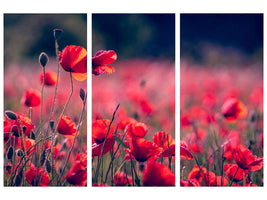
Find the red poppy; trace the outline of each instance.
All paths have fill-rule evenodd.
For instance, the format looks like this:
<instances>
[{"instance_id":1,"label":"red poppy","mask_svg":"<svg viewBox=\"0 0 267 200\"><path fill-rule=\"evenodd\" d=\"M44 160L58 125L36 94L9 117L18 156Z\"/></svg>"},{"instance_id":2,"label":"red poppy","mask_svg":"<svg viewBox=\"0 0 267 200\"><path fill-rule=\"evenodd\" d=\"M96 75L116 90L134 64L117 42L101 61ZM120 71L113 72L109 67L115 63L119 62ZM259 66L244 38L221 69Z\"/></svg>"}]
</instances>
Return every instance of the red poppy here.
<instances>
[{"instance_id":1,"label":"red poppy","mask_svg":"<svg viewBox=\"0 0 267 200\"><path fill-rule=\"evenodd\" d=\"M123 131L127 126L128 125L132 123L136 123L138 122L134 119L129 117L126 117L121 120L120 121L118 124L120 124L118 126L118 130Z\"/></svg>"},{"instance_id":2,"label":"red poppy","mask_svg":"<svg viewBox=\"0 0 267 200\"><path fill-rule=\"evenodd\" d=\"M45 77L44 84L47 86L54 86L56 84L57 78L57 74L53 72L45 72ZM43 84L43 74L42 72L39 76L41 84Z\"/></svg>"},{"instance_id":3,"label":"red poppy","mask_svg":"<svg viewBox=\"0 0 267 200\"><path fill-rule=\"evenodd\" d=\"M190 151L188 150L187 145L184 141L180 141L180 159L184 158L186 159L190 159L188 160L194 159L194 158Z\"/></svg>"},{"instance_id":4,"label":"red poppy","mask_svg":"<svg viewBox=\"0 0 267 200\"><path fill-rule=\"evenodd\" d=\"M162 150L162 148L160 148L154 143L144 139L144 138L137 137L133 136L130 144L131 153L136 160L140 162L143 162L149 159L155 159L159 156L158 155Z\"/></svg>"},{"instance_id":5,"label":"red poppy","mask_svg":"<svg viewBox=\"0 0 267 200\"><path fill-rule=\"evenodd\" d=\"M37 167L33 166L32 164L29 169L26 171L25 176L26 180L29 184L34 185L34 182L37 175ZM38 175L39 179L42 175L42 179L40 185L41 186L48 186L50 181L50 179L48 174L45 170L44 173L42 168L39 168ZM35 183L38 183L38 179L37 182Z\"/></svg>"},{"instance_id":6,"label":"red poppy","mask_svg":"<svg viewBox=\"0 0 267 200\"><path fill-rule=\"evenodd\" d=\"M263 166L263 157L256 158L258 157L256 155L252 155L252 151L248 149L241 145L238 145L233 151L234 158L237 164L240 168L244 170L255 171L260 170Z\"/></svg>"},{"instance_id":7,"label":"red poppy","mask_svg":"<svg viewBox=\"0 0 267 200\"><path fill-rule=\"evenodd\" d=\"M76 124L67 116L63 115L61 121L59 123L57 130L58 132L66 137L71 139L72 138L74 137L77 129Z\"/></svg>"},{"instance_id":8,"label":"red poppy","mask_svg":"<svg viewBox=\"0 0 267 200\"><path fill-rule=\"evenodd\" d=\"M87 52L83 47L72 45L65 47L62 52L59 52L59 62L64 70L68 72L72 72L74 78L79 81L84 81L87 77Z\"/></svg>"},{"instance_id":9,"label":"red poppy","mask_svg":"<svg viewBox=\"0 0 267 200\"><path fill-rule=\"evenodd\" d=\"M135 122L137 123L132 123L128 125L128 128L127 135L131 137L131 136L135 136L138 137L143 138L147 133L148 132L147 127L144 123L140 122Z\"/></svg>"},{"instance_id":10,"label":"red poppy","mask_svg":"<svg viewBox=\"0 0 267 200\"><path fill-rule=\"evenodd\" d=\"M92 137L95 142L99 144L103 142L105 139L107 133L107 138L113 138L113 134L115 130L113 123L111 123L111 121L107 119L102 119L104 120L96 120L92 122ZM108 131L109 125L110 126L109 133Z\"/></svg>"},{"instance_id":11,"label":"red poppy","mask_svg":"<svg viewBox=\"0 0 267 200\"><path fill-rule=\"evenodd\" d=\"M166 166L153 160L148 162L143 174L143 185L146 186L175 186L175 176L173 172Z\"/></svg>"},{"instance_id":12,"label":"red poppy","mask_svg":"<svg viewBox=\"0 0 267 200\"><path fill-rule=\"evenodd\" d=\"M163 150L159 155L159 156L168 157L169 155L174 156L175 156L175 141L169 133L162 131L161 131L154 134L153 139L154 143L158 146L163 148Z\"/></svg>"},{"instance_id":13,"label":"red poppy","mask_svg":"<svg viewBox=\"0 0 267 200\"><path fill-rule=\"evenodd\" d=\"M26 90L21 100L21 103L24 104L29 107L35 107L40 105L41 101L41 95L39 91L31 88L27 90Z\"/></svg>"},{"instance_id":14,"label":"red poppy","mask_svg":"<svg viewBox=\"0 0 267 200\"><path fill-rule=\"evenodd\" d=\"M17 119L19 120L10 120L9 122L6 120L5 119L4 126L4 133L13 132L13 135L18 137L21 136L22 136L22 127L26 127L24 134L27 137L34 128L35 127L34 124L32 124L31 120L22 113L16 113Z\"/></svg>"},{"instance_id":15,"label":"red poppy","mask_svg":"<svg viewBox=\"0 0 267 200\"><path fill-rule=\"evenodd\" d=\"M226 119L227 120L230 122L236 122L234 121L238 118L241 119L246 117L247 115L247 109L245 105L240 101L235 98L228 98L230 99L226 100L221 109L221 112Z\"/></svg>"},{"instance_id":16,"label":"red poppy","mask_svg":"<svg viewBox=\"0 0 267 200\"><path fill-rule=\"evenodd\" d=\"M82 163L81 161L76 159L74 163L67 174L66 175L66 180L71 184L77 186L85 186L87 182L87 172L86 170L87 166L83 165L83 161Z\"/></svg>"},{"instance_id":17,"label":"red poppy","mask_svg":"<svg viewBox=\"0 0 267 200\"><path fill-rule=\"evenodd\" d=\"M101 156L101 152L104 144L104 142L98 143L93 140L92 149L92 157L99 156ZM114 137L110 137L112 138L107 138L103 151L103 155L104 155L110 151L111 151L114 140Z\"/></svg>"},{"instance_id":18,"label":"red poppy","mask_svg":"<svg viewBox=\"0 0 267 200\"><path fill-rule=\"evenodd\" d=\"M115 51L111 50L107 51L103 50L99 50L92 58L92 63L93 69L92 73L95 75L105 74L104 73L110 74L116 71L115 70L112 66L108 65L109 64L113 62L117 59L117 55Z\"/></svg>"},{"instance_id":19,"label":"red poppy","mask_svg":"<svg viewBox=\"0 0 267 200\"><path fill-rule=\"evenodd\" d=\"M204 176L205 180L205 183L207 183L207 186L225 186L229 183L228 182L227 178L219 176L216 176L214 173L209 171L207 174L206 172Z\"/></svg>"},{"instance_id":20,"label":"red poppy","mask_svg":"<svg viewBox=\"0 0 267 200\"><path fill-rule=\"evenodd\" d=\"M203 167L201 167L201 172L198 166L196 165L194 165L193 169L189 172L188 177L188 179L191 179L189 180L193 179L197 180L200 184L201 183L205 173L207 173L207 169Z\"/></svg>"},{"instance_id":21,"label":"red poppy","mask_svg":"<svg viewBox=\"0 0 267 200\"><path fill-rule=\"evenodd\" d=\"M64 151L60 151L61 147L60 143L56 143L58 144L54 147L54 159L58 160L62 160L65 156L65 152ZM45 144L45 149L48 149L50 146L51 145L51 141L47 141Z\"/></svg>"},{"instance_id":22,"label":"red poppy","mask_svg":"<svg viewBox=\"0 0 267 200\"><path fill-rule=\"evenodd\" d=\"M237 182L243 180L245 175L247 174L248 170L243 170L243 169L238 167L238 165L234 164L225 164L223 168L227 177L231 180L235 182Z\"/></svg>"},{"instance_id":23,"label":"red poppy","mask_svg":"<svg viewBox=\"0 0 267 200\"><path fill-rule=\"evenodd\" d=\"M195 179L189 179L185 180L180 180L180 186L184 187L191 186L198 187L196 186L201 186L199 182Z\"/></svg>"},{"instance_id":24,"label":"red poppy","mask_svg":"<svg viewBox=\"0 0 267 200\"><path fill-rule=\"evenodd\" d=\"M113 183L117 186L125 186L132 185L133 181L132 183L132 178L128 176L124 172L120 172L120 171L115 175Z\"/></svg>"}]
</instances>

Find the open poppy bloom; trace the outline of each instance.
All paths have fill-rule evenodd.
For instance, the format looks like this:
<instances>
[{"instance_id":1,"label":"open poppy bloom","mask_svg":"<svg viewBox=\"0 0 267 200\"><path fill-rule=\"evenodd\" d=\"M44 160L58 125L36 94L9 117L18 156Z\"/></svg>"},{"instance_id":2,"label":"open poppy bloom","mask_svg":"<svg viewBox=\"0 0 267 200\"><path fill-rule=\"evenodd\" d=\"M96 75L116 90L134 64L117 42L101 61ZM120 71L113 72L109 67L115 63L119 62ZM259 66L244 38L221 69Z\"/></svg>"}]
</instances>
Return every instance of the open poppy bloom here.
<instances>
[{"instance_id":1,"label":"open poppy bloom","mask_svg":"<svg viewBox=\"0 0 267 200\"><path fill-rule=\"evenodd\" d=\"M59 133L63 135L67 138L72 139L75 135L77 128L75 123L67 116L63 115L61 121L59 123L57 130ZM80 132L76 133L79 134L79 133Z\"/></svg>"},{"instance_id":2,"label":"open poppy bloom","mask_svg":"<svg viewBox=\"0 0 267 200\"><path fill-rule=\"evenodd\" d=\"M54 86L56 84L57 78L57 74L54 72L45 72L45 76L44 85L49 86ZM39 76L41 84L43 84L43 74L42 72Z\"/></svg>"},{"instance_id":3,"label":"open poppy bloom","mask_svg":"<svg viewBox=\"0 0 267 200\"><path fill-rule=\"evenodd\" d=\"M248 170L243 170L242 168L238 168L238 165L234 164L225 164L223 168L227 177L231 180L235 182L237 182L243 180L245 175L247 174Z\"/></svg>"},{"instance_id":4,"label":"open poppy bloom","mask_svg":"<svg viewBox=\"0 0 267 200\"><path fill-rule=\"evenodd\" d=\"M146 135L148 131L147 127L144 123L140 122L135 122L137 123L130 123L128 126L127 136L128 135L130 137L134 136L142 138Z\"/></svg>"},{"instance_id":5,"label":"open poppy bloom","mask_svg":"<svg viewBox=\"0 0 267 200\"><path fill-rule=\"evenodd\" d=\"M24 94L21 100L21 103L24 104L29 107L35 107L40 105L41 101L41 95L39 91L31 88L29 89L27 89Z\"/></svg>"},{"instance_id":6,"label":"open poppy bloom","mask_svg":"<svg viewBox=\"0 0 267 200\"><path fill-rule=\"evenodd\" d=\"M111 121L107 119L102 119L104 120L96 120L92 122L92 156L101 156L101 152L103 147L106 135L107 135L107 139L103 150L103 155L104 155L109 152L112 148L114 140L113 131L114 133L115 129L113 123L111 123Z\"/></svg>"},{"instance_id":7,"label":"open poppy bloom","mask_svg":"<svg viewBox=\"0 0 267 200\"><path fill-rule=\"evenodd\" d=\"M231 122L235 122L235 121L237 118L242 119L246 117L247 115L247 109L245 105L240 101L235 98L231 98L227 100L226 100L224 104L222 105L221 112L226 119L227 121Z\"/></svg>"},{"instance_id":8,"label":"open poppy bloom","mask_svg":"<svg viewBox=\"0 0 267 200\"><path fill-rule=\"evenodd\" d=\"M153 139L154 143L158 146L163 148L163 152L160 153L159 156L168 157L169 155L174 156L175 156L175 141L169 133L162 131L161 131L154 134Z\"/></svg>"},{"instance_id":9,"label":"open poppy bloom","mask_svg":"<svg viewBox=\"0 0 267 200\"><path fill-rule=\"evenodd\" d=\"M32 124L31 120L22 113L16 113L17 119L19 120L4 120L4 133L8 133L13 132L14 136L20 137L21 136L22 136L23 127L26 127L24 134L27 137L34 128L35 127L34 124ZM9 136L5 136L5 138L7 137Z\"/></svg>"},{"instance_id":10,"label":"open poppy bloom","mask_svg":"<svg viewBox=\"0 0 267 200\"><path fill-rule=\"evenodd\" d=\"M71 184L77 186L85 186L87 182L87 155L85 158L85 155L79 155L79 153L76 157L74 164L72 166L69 171L66 175L66 180Z\"/></svg>"},{"instance_id":11,"label":"open poppy bloom","mask_svg":"<svg viewBox=\"0 0 267 200\"><path fill-rule=\"evenodd\" d=\"M184 141L180 141L180 159L184 158L187 159L191 160L194 159L194 158L191 152L188 150L187 145Z\"/></svg>"},{"instance_id":12,"label":"open poppy bloom","mask_svg":"<svg viewBox=\"0 0 267 200\"><path fill-rule=\"evenodd\" d=\"M29 169L26 171L25 176L27 182L32 185L36 184L40 181L38 180L35 182L37 183L34 183L37 175L37 167L36 167L33 165L31 165ZM48 174L45 170L43 173L43 170L40 166L38 173L38 178L39 180L42 175L42 179L40 183L40 186L48 186L50 181L50 179Z\"/></svg>"},{"instance_id":13,"label":"open poppy bloom","mask_svg":"<svg viewBox=\"0 0 267 200\"><path fill-rule=\"evenodd\" d=\"M216 176L213 172L209 171L209 172L204 174L205 182L206 184L207 182L207 186L225 186L229 183L228 182L227 178L219 176Z\"/></svg>"},{"instance_id":14,"label":"open poppy bloom","mask_svg":"<svg viewBox=\"0 0 267 200\"><path fill-rule=\"evenodd\" d=\"M138 122L134 119L130 117L126 117L122 119L121 119L118 124L118 130L123 131L127 126L128 125L132 123L136 123Z\"/></svg>"},{"instance_id":15,"label":"open poppy bloom","mask_svg":"<svg viewBox=\"0 0 267 200\"><path fill-rule=\"evenodd\" d=\"M93 69L92 73L95 75L105 74L104 73L110 74L116 71L115 70L112 66L108 65L109 64L113 62L117 59L117 55L115 51L111 50L107 51L103 50L99 50L92 58L92 65Z\"/></svg>"},{"instance_id":16,"label":"open poppy bloom","mask_svg":"<svg viewBox=\"0 0 267 200\"><path fill-rule=\"evenodd\" d=\"M105 140L106 134L108 134L107 137L107 138L111 138L113 137L113 133L115 130L113 123L111 123L111 121L107 119L102 119L104 120L96 120L92 122L92 137L95 142L99 144ZM108 131L109 129L109 133Z\"/></svg>"},{"instance_id":17,"label":"open poppy bloom","mask_svg":"<svg viewBox=\"0 0 267 200\"><path fill-rule=\"evenodd\" d=\"M154 160L152 160L148 162L143 174L143 185L146 186L175 186L175 176L173 172L166 166L160 163L158 163Z\"/></svg>"},{"instance_id":18,"label":"open poppy bloom","mask_svg":"<svg viewBox=\"0 0 267 200\"><path fill-rule=\"evenodd\" d=\"M123 172L120 171L115 175L113 183L117 186L125 186L132 185L132 178L128 176Z\"/></svg>"},{"instance_id":19,"label":"open poppy bloom","mask_svg":"<svg viewBox=\"0 0 267 200\"><path fill-rule=\"evenodd\" d=\"M203 178L205 173L207 173L207 169L203 167L201 167L201 172L198 166L196 165L194 165L193 169L189 172L188 177L189 180L195 179L196 180L200 183L202 182Z\"/></svg>"},{"instance_id":20,"label":"open poppy bloom","mask_svg":"<svg viewBox=\"0 0 267 200\"><path fill-rule=\"evenodd\" d=\"M53 156L55 160L62 160L64 158L65 154L65 153L64 151L60 151L61 147L60 143L56 143L58 144L54 147L54 156ZM46 141L45 146L46 151L48 149L49 149L50 146L52 142L50 141Z\"/></svg>"},{"instance_id":21,"label":"open poppy bloom","mask_svg":"<svg viewBox=\"0 0 267 200\"><path fill-rule=\"evenodd\" d=\"M73 77L77 80L79 81L83 81L86 80L87 76L87 52L84 48L80 46L70 45L71 46L67 46L61 51L63 52L59 52L59 62L63 69L68 72L72 72Z\"/></svg>"},{"instance_id":22,"label":"open poppy bloom","mask_svg":"<svg viewBox=\"0 0 267 200\"><path fill-rule=\"evenodd\" d=\"M238 145L233 151L233 153L234 159L239 167L244 170L255 171L260 170L263 166L263 157L256 158L258 157L256 155L252 155L252 151L248 149L241 145Z\"/></svg>"},{"instance_id":23,"label":"open poppy bloom","mask_svg":"<svg viewBox=\"0 0 267 200\"><path fill-rule=\"evenodd\" d=\"M136 160L140 162L143 162L150 159L156 159L161 151L162 151L162 148L160 148L154 143L147 140L143 138L133 136L130 143L130 147L131 153Z\"/></svg>"}]
</instances>

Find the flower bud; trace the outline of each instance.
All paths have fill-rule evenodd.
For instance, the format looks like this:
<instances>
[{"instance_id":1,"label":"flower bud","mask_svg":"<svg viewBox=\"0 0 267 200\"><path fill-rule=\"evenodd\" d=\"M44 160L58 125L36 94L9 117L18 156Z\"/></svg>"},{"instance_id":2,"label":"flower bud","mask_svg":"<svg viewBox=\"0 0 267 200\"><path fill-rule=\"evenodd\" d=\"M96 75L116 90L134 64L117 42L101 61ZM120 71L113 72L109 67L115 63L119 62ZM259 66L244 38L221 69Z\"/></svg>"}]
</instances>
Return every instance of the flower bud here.
<instances>
[{"instance_id":1,"label":"flower bud","mask_svg":"<svg viewBox=\"0 0 267 200\"><path fill-rule=\"evenodd\" d=\"M42 52L39 57L39 62L43 68L44 67L45 67L49 59L49 58L46 53Z\"/></svg>"},{"instance_id":2,"label":"flower bud","mask_svg":"<svg viewBox=\"0 0 267 200\"><path fill-rule=\"evenodd\" d=\"M55 40L58 40L61 36L63 32L63 30L61 29L54 29L53 32L54 32L54 36Z\"/></svg>"},{"instance_id":3,"label":"flower bud","mask_svg":"<svg viewBox=\"0 0 267 200\"><path fill-rule=\"evenodd\" d=\"M6 116L10 119L13 120L17 120L17 116L14 112L10 111L5 111Z\"/></svg>"},{"instance_id":4,"label":"flower bud","mask_svg":"<svg viewBox=\"0 0 267 200\"><path fill-rule=\"evenodd\" d=\"M79 93L81 99L82 99L83 102L85 98L85 92L81 87Z\"/></svg>"}]
</instances>

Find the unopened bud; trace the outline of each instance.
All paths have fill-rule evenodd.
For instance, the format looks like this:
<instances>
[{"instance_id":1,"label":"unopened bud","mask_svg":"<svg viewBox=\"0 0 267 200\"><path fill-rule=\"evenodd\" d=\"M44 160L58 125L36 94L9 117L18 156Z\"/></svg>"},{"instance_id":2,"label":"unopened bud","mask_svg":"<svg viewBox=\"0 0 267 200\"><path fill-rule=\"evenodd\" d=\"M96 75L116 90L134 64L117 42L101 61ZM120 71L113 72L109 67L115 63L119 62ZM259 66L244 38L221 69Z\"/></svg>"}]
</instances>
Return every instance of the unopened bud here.
<instances>
[{"instance_id":1,"label":"unopened bud","mask_svg":"<svg viewBox=\"0 0 267 200\"><path fill-rule=\"evenodd\" d=\"M49 59L49 58L46 53L42 52L39 57L39 62L43 68L44 67L45 67Z\"/></svg>"},{"instance_id":2,"label":"unopened bud","mask_svg":"<svg viewBox=\"0 0 267 200\"><path fill-rule=\"evenodd\" d=\"M17 116L14 112L10 111L5 111L6 116L10 119L13 120L17 120Z\"/></svg>"},{"instance_id":3,"label":"unopened bud","mask_svg":"<svg viewBox=\"0 0 267 200\"><path fill-rule=\"evenodd\" d=\"M61 29L54 29L53 32L54 32L54 36L55 40L58 40L61 36L63 32L63 30Z\"/></svg>"},{"instance_id":4,"label":"unopened bud","mask_svg":"<svg viewBox=\"0 0 267 200\"><path fill-rule=\"evenodd\" d=\"M81 99L82 99L83 102L85 97L85 92L81 87L79 93Z\"/></svg>"}]
</instances>

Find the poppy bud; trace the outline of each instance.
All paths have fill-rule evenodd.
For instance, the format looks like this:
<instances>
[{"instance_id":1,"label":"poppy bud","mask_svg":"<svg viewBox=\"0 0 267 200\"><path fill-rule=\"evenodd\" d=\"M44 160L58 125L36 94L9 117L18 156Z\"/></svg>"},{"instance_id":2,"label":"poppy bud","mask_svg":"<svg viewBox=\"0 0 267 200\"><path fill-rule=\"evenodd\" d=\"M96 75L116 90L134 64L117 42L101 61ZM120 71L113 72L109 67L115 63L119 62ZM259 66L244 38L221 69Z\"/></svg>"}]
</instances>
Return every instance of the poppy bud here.
<instances>
[{"instance_id":1,"label":"poppy bud","mask_svg":"<svg viewBox=\"0 0 267 200\"><path fill-rule=\"evenodd\" d=\"M46 157L46 151L44 150L41 155L40 165L42 166L44 164Z\"/></svg>"},{"instance_id":2,"label":"poppy bud","mask_svg":"<svg viewBox=\"0 0 267 200\"><path fill-rule=\"evenodd\" d=\"M49 59L46 53L42 52L39 57L39 62L43 68L44 67L45 67Z\"/></svg>"},{"instance_id":3,"label":"poppy bud","mask_svg":"<svg viewBox=\"0 0 267 200\"><path fill-rule=\"evenodd\" d=\"M17 120L17 116L14 112L10 111L5 111L6 116L10 119L13 120Z\"/></svg>"},{"instance_id":4,"label":"poppy bud","mask_svg":"<svg viewBox=\"0 0 267 200\"><path fill-rule=\"evenodd\" d=\"M24 153L20 148L17 152L17 156L20 157L21 157L25 154Z\"/></svg>"},{"instance_id":5,"label":"poppy bud","mask_svg":"<svg viewBox=\"0 0 267 200\"><path fill-rule=\"evenodd\" d=\"M7 159L12 159L13 153L14 151L12 146L10 147L9 148L7 154Z\"/></svg>"},{"instance_id":6,"label":"poppy bud","mask_svg":"<svg viewBox=\"0 0 267 200\"><path fill-rule=\"evenodd\" d=\"M82 99L83 102L85 98L85 92L81 87L79 93L81 99Z\"/></svg>"},{"instance_id":7,"label":"poppy bud","mask_svg":"<svg viewBox=\"0 0 267 200\"><path fill-rule=\"evenodd\" d=\"M50 173L52 168L51 167L50 161L48 160L47 159L45 166L46 164L46 169L48 173Z\"/></svg>"},{"instance_id":8,"label":"poppy bud","mask_svg":"<svg viewBox=\"0 0 267 200\"><path fill-rule=\"evenodd\" d=\"M49 124L50 124L50 127L52 131L54 128L54 121L52 119Z\"/></svg>"},{"instance_id":9,"label":"poppy bud","mask_svg":"<svg viewBox=\"0 0 267 200\"><path fill-rule=\"evenodd\" d=\"M61 36L64 31L61 29L54 29L53 32L54 32L54 36L55 40L58 40Z\"/></svg>"}]
</instances>

